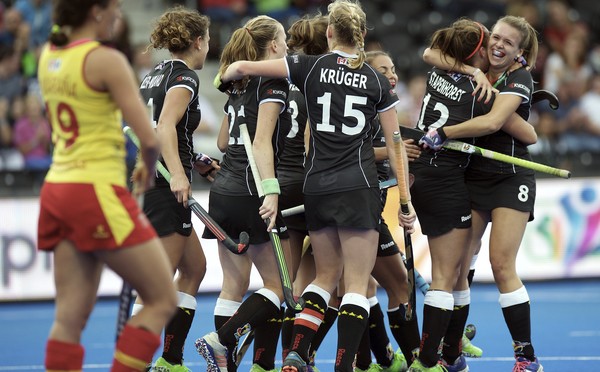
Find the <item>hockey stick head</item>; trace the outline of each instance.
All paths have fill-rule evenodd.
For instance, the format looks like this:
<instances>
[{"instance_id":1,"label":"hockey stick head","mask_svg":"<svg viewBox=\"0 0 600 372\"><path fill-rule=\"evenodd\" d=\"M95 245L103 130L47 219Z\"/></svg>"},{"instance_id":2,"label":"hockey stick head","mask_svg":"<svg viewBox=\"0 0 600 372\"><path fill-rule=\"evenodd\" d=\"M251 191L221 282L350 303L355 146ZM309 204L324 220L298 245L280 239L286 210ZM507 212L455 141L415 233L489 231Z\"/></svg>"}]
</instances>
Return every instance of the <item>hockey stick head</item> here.
<instances>
[{"instance_id":1,"label":"hockey stick head","mask_svg":"<svg viewBox=\"0 0 600 372\"><path fill-rule=\"evenodd\" d=\"M237 245L237 250L239 254L245 253L247 250L249 246L249 236L247 232L246 231L242 231L239 236L239 242Z\"/></svg>"},{"instance_id":2,"label":"hockey stick head","mask_svg":"<svg viewBox=\"0 0 600 372\"><path fill-rule=\"evenodd\" d=\"M532 97L532 105L544 101L548 101L549 107L553 110L557 110L559 107L559 101L557 96L553 92L546 90L542 89L533 92Z\"/></svg>"}]
</instances>

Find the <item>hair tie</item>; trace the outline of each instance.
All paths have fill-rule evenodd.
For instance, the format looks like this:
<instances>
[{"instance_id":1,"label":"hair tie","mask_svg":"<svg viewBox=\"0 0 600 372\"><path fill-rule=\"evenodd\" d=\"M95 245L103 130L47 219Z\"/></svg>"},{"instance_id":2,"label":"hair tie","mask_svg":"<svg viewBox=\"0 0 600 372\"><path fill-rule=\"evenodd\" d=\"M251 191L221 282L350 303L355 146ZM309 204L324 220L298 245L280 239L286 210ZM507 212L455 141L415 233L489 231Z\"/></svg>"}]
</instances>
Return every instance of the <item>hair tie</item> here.
<instances>
[{"instance_id":1,"label":"hair tie","mask_svg":"<svg viewBox=\"0 0 600 372\"><path fill-rule=\"evenodd\" d=\"M51 33L55 33L54 34L60 33L61 29L61 26L60 26L56 24L54 24L51 29Z\"/></svg>"},{"instance_id":2,"label":"hair tie","mask_svg":"<svg viewBox=\"0 0 600 372\"><path fill-rule=\"evenodd\" d=\"M244 28L249 35L252 36L252 33L250 29L246 27L244 27Z\"/></svg>"},{"instance_id":3,"label":"hair tie","mask_svg":"<svg viewBox=\"0 0 600 372\"><path fill-rule=\"evenodd\" d=\"M466 57L465 61L469 60L470 58L474 56L477 51L479 50L482 45L484 37L484 30L482 24L478 22L476 22L480 29L481 34L480 37L479 41L475 49Z\"/></svg>"},{"instance_id":4,"label":"hair tie","mask_svg":"<svg viewBox=\"0 0 600 372\"><path fill-rule=\"evenodd\" d=\"M515 62L522 64L522 66L527 67L528 65L526 59L522 55L514 58Z\"/></svg>"}]
</instances>

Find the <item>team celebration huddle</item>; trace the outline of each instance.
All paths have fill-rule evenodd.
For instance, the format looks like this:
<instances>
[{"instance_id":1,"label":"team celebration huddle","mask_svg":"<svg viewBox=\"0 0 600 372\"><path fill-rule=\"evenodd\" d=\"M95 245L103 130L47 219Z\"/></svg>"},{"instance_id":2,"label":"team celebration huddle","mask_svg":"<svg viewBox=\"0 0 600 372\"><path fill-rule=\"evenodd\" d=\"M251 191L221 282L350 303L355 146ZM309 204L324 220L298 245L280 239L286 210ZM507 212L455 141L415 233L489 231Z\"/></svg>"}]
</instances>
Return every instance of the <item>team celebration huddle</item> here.
<instances>
[{"instance_id":1,"label":"team celebration huddle","mask_svg":"<svg viewBox=\"0 0 600 372\"><path fill-rule=\"evenodd\" d=\"M543 371L532 343L529 296L516 271L517 254L528 222L532 220L536 193L535 170L527 146L538 141L534 127L527 122L532 103L554 97L534 91L532 74L538 52L537 32L523 17L503 16L489 27L463 16L432 34L422 61L430 66L418 122L399 122L394 59L384 51L364 51L369 21L358 0L332 0L325 14L305 15L288 28L266 15L255 16L233 31L220 53L220 67L213 86L199 86L209 47L210 18L184 6L170 7L154 22L148 49L166 49L171 57L157 63L139 83L123 53L106 44L121 13L119 0L53 0L53 29L39 59L39 84L52 126L53 162L41 190L38 247L54 254L56 313L46 346L45 368L49 371L82 371L84 357L81 336L94 305L104 264L124 279L123 302L135 290L134 306L124 305L111 371L189 371L183 360L184 345L193 344L211 372L237 371L247 350L253 348L251 372L294 372L319 371L316 355L329 329L338 327L334 371L469 371L468 359L482 357L483 351L472 343L473 329L469 324L470 287L484 232L489 228L489 258L511 344L505 350L515 358L513 371ZM214 309L214 332L188 336L197 307L196 296L206 272L206 257L200 238L217 240L223 281ZM192 136L202 117L198 96L208 88L222 91L224 117L216 140L223 159L213 159L193 147ZM428 242L431 261L430 283L425 282L414 266L410 236L417 221ZM203 207L192 196L192 179L197 173L211 181L208 205ZM397 219L385 221L382 216L389 187L398 187ZM128 177L124 149L128 137L139 148L136 167ZM262 287L248 295L251 269L254 265L262 280ZM388 296L387 322L376 295L380 286ZM387 224L397 224L404 230L404 241L395 241ZM424 293L422 312L417 311L416 290ZM192 225L193 212L205 226ZM492 152L501 155L492 160L484 155ZM388 331L400 348L393 349ZM152 359L161 344L162 355Z\"/></svg>"}]
</instances>

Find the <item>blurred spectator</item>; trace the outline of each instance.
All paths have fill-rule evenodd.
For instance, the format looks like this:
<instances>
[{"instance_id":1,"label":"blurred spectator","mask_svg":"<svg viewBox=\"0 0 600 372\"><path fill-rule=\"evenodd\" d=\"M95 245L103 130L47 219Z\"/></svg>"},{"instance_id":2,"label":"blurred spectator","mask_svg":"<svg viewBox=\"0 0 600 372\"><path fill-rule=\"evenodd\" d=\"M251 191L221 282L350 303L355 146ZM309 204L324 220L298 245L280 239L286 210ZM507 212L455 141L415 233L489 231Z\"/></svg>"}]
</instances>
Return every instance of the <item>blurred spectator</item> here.
<instances>
[{"instance_id":1,"label":"blurred spectator","mask_svg":"<svg viewBox=\"0 0 600 372\"><path fill-rule=\"evenodd\" d=\"M14 48L11 46L4 46L0 45L0 98L5 98L11 101L16 97L22 94L25 85L24 80L19 70L20 62L19 56L14 52Z\"/></svg>"},{"instance_id":2,"label":"blurred spectator","mask_svg":"<svg viewBox=\"0 0 600 372\"><path fill-rule=\"evenodd\" d=\"M562 48L551 53L548 57L545 66L543 77L543 88L554 92L558 92L564 80L569 80L569 84L579 84L579 98L587 87L587 83L592 75L593 71L587 60L588 53L587 42L587 38L583 37L579 31L575 31L565 37Z\"/></svg>"},{"instance_id":3,"label":"blurred spectator","mask_svg":"<svg viewBox=\"0 0 600 372\"><path fill-rule=\"evenodd\" d=\"M12 7L5 10L3 14L3 20L2 27L0 30L0 46L11 46L16 54L20 56L26 51L29 46L30 31L30 27L23 19L22 15L19 10Z\"/></svg>"},{"instance_id":4,"label":"blurred spectator","mask_svg":"<svg viewBox=\"0 0 600 372\"><path fill-rule=\"evenodd\" d=\"M420 117L421 108L426 89L426 75L421 74L411 76L403 91L398 91L399 104L396 107L400 125L415 128ZM398 90L401 89L402 84L398 84Z\"/></svg>"},{"instance_id":5,"label":"blurred spectator","mask_svg":"<svg viewBox=\"0 0 600 372\"><path fill-rule=\"evenodd\" d=\"M210 37L209 46L209 50L207 58L212 59L219 59L222 46L226 44L231 34L240 24L241 19L248 13L248 0L198 0L197 5L200 12L210 18L211 22L209 30Z\"/></svg>"},{"instance_id":6,"label":"blurred spectator","mask_svg":"<svg viewBox=\"0 0 600 372\"><path fill-rule=\"evenodd\" d=\"M152 49L147 48L147 43L139 43L134 48L133 55L133 59L132 66L136 74L138 81L141 82L146 75L151 71L154 66L153 56Z\"/></svg>"},{"instance_id":7,"label":"blurred spectator","mask_svg":"<svg viewBox=\"0 0 600 372\"><path fill-rule=\"evenodd\" d=\"M551 51L556 51L560 52L568 36L574 32L583 37L588 34L588 27L580 21L578 12L569 6L569 3L565 0L549 0L546 4L545 8L547 17L546 24L543 31L543 41L550 46Z\"/></svg>"},{"instance_id":8,"label":"blurred spectator","mask_svg":"<svg viewBox=\"0 0 600 372\"><path fill-rule=\"evenodd\" d=\"M34 170L47 170L51 163L51 154L50 150L51 136L50 126L43 113L41 101L39 97L35 94L28 94L25 99L25 115L15 123L13 138L14 145L22 154L25 160L25 169Z\"/></svg>"},{"instance_id":9,"label":"blurred spectator","mask_svg":"<svg viewBox=\"0 0 600 372\"><path fill-rule=\"evenodd\" d=\"M18 170L23 168L24 164L22 155L12 146L12 124L9 117L9 110L10 102L5 98L0 98L0 170Z\"/></svg>"},{"instance_id":10,"label":"blurred spectator","mask_svg":"<svg viewBox=\"0 0 600 372\"><path fill-rule=\"evenodd\" d=\"M267 15L279 21L286 27L287 22L290 17L300 17L300 12L294 5L291 0L254 0L255 8L255 13L261 15Z\"/></svg>"},{"instance_id":11,"label":"blurred spectator","mask_svg":"<svg viewBox=\"0 0 600 372\"><path fill-rule=\"evenodd\" d=\"M52 9L51 0L17 0L14 4L14 8L20 12L24 21L27 22L31 30L30 33L30 47L35 50L41 46L47 41L52 25Z\"/></svg>"}]
</instances>

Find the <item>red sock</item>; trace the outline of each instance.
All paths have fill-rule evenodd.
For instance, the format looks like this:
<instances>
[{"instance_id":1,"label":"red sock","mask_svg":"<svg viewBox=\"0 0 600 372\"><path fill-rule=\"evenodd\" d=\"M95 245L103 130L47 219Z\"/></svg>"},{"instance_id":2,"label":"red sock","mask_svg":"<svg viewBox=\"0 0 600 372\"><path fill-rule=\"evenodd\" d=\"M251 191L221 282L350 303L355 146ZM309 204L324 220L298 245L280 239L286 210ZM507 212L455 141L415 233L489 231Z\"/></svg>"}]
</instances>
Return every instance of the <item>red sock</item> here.
<instances>
[{"instance_id":1,"label":"red sock","mask_svg":"<svg viewBox=\"0 0 600 372\"><path fill-rule=\"evenodd\" d=\"M151 362L153 356L160 343L160 337L157 335L146 330L128 325L126 325L117 343L111 371L115 372L144 371L147 364Z\"/></svg>"},{"instance_id":2,"label":"red sock","mask_svg":"<svg viewBox=\"0 0 600 372\"><path fill-rule=\"evenodd\" d=\"M45 366L47 371L82 371L83 365L84 349L81 345L49 339L46 346L46 351Z\"/></svg>"}]
</instances>

